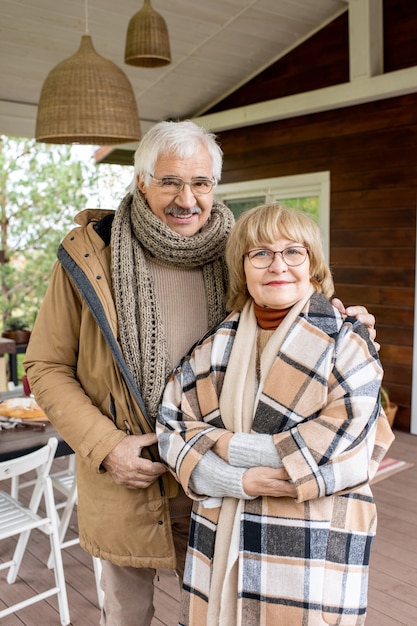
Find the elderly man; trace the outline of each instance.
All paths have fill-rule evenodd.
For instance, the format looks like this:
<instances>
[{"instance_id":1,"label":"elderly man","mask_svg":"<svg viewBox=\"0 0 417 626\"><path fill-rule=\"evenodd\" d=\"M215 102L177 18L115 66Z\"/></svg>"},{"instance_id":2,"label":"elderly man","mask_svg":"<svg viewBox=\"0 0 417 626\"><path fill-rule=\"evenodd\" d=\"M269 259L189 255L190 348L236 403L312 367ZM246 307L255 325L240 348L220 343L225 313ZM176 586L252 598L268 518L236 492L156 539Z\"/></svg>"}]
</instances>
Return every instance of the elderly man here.
<instances>
[{"instance_id":1,"label":"elderly man","mask_svg":"<svg viewBox=\"0 0 417 626\"><path fill-rule=\"evenodd\" d=\"M157 409L167 376L172 367L197 339L225 316L225 292L228 283L223 251L234 221L230 209L214 201L214 187L221 177L222 153L213 135L189 121L157 123L143 138L135 155L135 175L130 190L116 211L85 210L76 217L77 226L62 242L47 293L38 315L24 363L33 393L53 424L76 453L77 464L79 536L82 547L103 561L102 584L105 594L101 626L150 626L153 614L153 581L156 568L176 568L181 579L185 561L190 502L159 460L154 429ZM352 307L350 313L359 315L373 329L374 318L362 307Z\"/></svg>"}]
</instances>

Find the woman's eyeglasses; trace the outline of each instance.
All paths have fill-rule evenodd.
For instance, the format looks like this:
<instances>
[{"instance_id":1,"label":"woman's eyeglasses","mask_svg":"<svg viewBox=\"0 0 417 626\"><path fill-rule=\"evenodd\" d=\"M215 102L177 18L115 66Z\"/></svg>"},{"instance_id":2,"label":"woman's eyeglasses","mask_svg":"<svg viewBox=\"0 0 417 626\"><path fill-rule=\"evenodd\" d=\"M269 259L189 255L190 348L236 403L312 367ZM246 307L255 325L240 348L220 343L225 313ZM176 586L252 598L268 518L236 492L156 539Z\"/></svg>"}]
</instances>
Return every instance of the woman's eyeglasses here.
<instances>
[{"instance_id":1,"label":"woman's eyeglasses","mask_svg":"<svg viewBox=\"0 0 417 626\"><path fill-rule=\"evenodd\" d=\"M245 256L247 256L252 266L258 269L265 269L271 266L277 254L281 255L284 262L289 266L299 266L305 261L308 255L308 248L301 246L291 246L281 251L274 251L267 249L254 249L247 252Z\"/></svg>"}]
</instances>

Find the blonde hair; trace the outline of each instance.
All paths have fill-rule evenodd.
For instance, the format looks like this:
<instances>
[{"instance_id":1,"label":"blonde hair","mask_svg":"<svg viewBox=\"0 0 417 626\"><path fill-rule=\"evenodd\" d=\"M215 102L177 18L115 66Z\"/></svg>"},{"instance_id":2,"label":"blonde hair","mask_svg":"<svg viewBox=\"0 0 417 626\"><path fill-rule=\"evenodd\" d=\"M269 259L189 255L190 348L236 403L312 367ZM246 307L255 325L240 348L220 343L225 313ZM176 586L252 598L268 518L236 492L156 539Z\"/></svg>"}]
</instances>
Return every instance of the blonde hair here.
<instances>
[{"instance_id":1,"label":"blonde hair","mask_svg":"<svg viewBox=\"0 0 417 626\"><path fill-rule=\"evenodd\" d=\"M286 207L279 203L262 205L251 209L242 214L235 224L226 246L226 260L229 272L229 286L227 304L227 310L241 310L246 302L251 297L247 289L243 261L244 255L251 249L266 243L273 243L280 238L285 238L303 245L309 249L310 271L310 280L316 291L329 298L334 294L334 286L330 269L325 261L319 228L312 218L306 214Z\"/></svg>"}]
</instances>

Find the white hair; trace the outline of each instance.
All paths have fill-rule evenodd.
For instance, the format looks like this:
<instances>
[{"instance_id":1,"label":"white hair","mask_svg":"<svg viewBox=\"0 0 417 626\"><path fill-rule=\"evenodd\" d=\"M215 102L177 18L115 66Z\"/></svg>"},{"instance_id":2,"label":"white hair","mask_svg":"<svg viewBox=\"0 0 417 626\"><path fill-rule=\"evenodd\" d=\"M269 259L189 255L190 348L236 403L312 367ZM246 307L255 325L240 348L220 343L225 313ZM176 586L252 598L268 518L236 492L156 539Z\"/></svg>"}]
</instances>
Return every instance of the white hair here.
<instances>
[{"instance_id":1,"label":"white hair","mask_svg":"<svg viewBox=\"0 0 417 626\"><path fill-rule=\"evenodd\" d=\"M137 186L137 177L140 175L146 184L150 184L150 174L154 174L155 165L161 154L172 154L181 158L188 159L198 154L202 145L208 150L212 161L212 176L217 184L221 177L223 154L214 134L188 120L179 122L167 121L162 121L151 128L143 137L134 155L134 175L129 187L129 191L132 195Z\"/></svg>"}]
</instances>

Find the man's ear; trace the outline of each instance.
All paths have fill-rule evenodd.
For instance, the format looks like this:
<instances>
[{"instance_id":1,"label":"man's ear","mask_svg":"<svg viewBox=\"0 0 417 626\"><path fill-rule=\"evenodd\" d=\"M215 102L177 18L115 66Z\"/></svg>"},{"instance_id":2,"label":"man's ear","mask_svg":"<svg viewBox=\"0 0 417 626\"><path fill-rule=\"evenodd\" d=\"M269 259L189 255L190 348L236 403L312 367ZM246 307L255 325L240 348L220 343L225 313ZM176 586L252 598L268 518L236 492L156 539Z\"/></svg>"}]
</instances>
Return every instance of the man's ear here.
<instances>
[{"instance_id":1,"label":"man's ear","mask_svg":"<svg viewBox=\"0 0 417 626\"><path fill-rule=\"evenodd\" d=\"M139 174L136 178L137 182L137 185L140 191L144 194L145 194L146 185L145 184L141 176Z\"/></svg>"}]
</instances>

